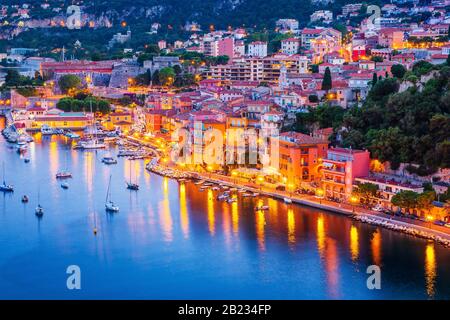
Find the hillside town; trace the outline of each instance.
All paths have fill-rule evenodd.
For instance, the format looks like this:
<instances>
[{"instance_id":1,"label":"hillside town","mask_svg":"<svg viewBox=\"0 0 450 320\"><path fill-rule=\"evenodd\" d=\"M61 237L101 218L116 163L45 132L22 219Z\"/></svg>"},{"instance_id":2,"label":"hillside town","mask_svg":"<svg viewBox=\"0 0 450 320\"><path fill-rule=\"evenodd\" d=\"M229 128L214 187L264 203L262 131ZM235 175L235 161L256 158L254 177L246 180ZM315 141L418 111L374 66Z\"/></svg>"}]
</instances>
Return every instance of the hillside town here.
<instances>
[{"instance_id":1,"label":"hillside town","mask_svg":"<svg viewBox=\"0 0 450 320\"><path fill-rule=\"evenodd\" d=\"M368 99L373 99L375 86L394 79L398 85L395 92L422 91L450 65L450 0L435 0L423 5L417 1L397 0L380 7L380 17L366 16L358 25L344 24L368 7L360 3L346 4L338 15L328 10L318 10L311 15L308 26L304 27L295 19L279 17L275 25L276 40L265 38L259 33L244 27L215 30L214 26L201 26L194 22L185 27L190 37L170 42L163 39L140 51L126 45L134 38L134 30L124 24L122 32L114 35L108 43L108 47L123 45L123 57L98 60L75 58L74 49L82 50L84 44L74 38L69 48L56 48L52 56L42 56L38 48L12 47L1 53L0 83L3 87L0 102L5 124L13 131L26 135L41 133L65 134L75 140L94 123L104 137L130 141L153 148L158 153L144 156L149 169L168 176L208 178L279 195L285 199L309 197L310 201L328 204L337 208L345 207L411 221L415 220L449 227L450 168L439 164L424 175L408 168L417 164L400 161L395 165L366 148L359 148L345 142L347 127L342 124L316 122L299 130L299 120L319 110L349 110L362 108ZM180 129L194 135L193 141L186 150L194 158L198 146L202 150L219 141L207 138L210 131L220 132L222 151L247 131L258 136L255 148L278 146L276 167L266 166L259 160L254 163L207 163L206 158L194 163L176 161L170 155L181 148ZM0 29L0 38L13 39L25 29L60 27L65 23L63 11L53 8L54 18L29 18L33 11L24 3L20 6L0 5L0 22L6 29ZM110 25L108 19L83 15L82 27L87 28ZM402 16L420 15L428 17L424 21L403 22ZM160 25L153 22L148 31L157 35ZM346 30L337 29L335 21L343 22ZM243 148L251 148L253 143L243 139ZM44 2L41 9L48 9L50 5ZM442 145L449 141L448 132Z\"/></svg>"}]
</instances>

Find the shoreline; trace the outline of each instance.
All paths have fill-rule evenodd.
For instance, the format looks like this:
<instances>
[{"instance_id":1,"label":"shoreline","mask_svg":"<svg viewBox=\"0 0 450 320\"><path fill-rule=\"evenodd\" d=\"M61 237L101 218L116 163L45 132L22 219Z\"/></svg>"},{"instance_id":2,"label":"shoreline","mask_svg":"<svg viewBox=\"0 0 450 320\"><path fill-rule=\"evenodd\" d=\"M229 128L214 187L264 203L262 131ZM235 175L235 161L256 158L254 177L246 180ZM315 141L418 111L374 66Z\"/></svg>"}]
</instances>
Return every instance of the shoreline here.
<instances>
[{"instance_id":1,"label":"shoreline","mask_svg":"<svg viewBox=\"0 0 450 320\"><path fill-rule=\"evenodd\" d=\"M183 172L184 173L189 173L191 179L198 179L221 185L225 185L231 187L245 189L252 192L256 192L264 196L274 198L282 201L286 198L291 199L293 204L298 204L342 215L352 219L356 221L388 229L394 231L399 232L420 238L433 241L447 248L450 248L450 235L443 232L418 225L393 219L387 218L366 212L360 212L340 206L335 206L302 198L277 192L254 188L247 186L241 185L225 180L195 172ZM177 180L177 177L167 175L154 169L163 167L161 164L157 163L150 167L151 162L144 166L149 171L162 176ZM165 170L176 172L176 169L165 167Z\"/></svg>"}]
</instances>

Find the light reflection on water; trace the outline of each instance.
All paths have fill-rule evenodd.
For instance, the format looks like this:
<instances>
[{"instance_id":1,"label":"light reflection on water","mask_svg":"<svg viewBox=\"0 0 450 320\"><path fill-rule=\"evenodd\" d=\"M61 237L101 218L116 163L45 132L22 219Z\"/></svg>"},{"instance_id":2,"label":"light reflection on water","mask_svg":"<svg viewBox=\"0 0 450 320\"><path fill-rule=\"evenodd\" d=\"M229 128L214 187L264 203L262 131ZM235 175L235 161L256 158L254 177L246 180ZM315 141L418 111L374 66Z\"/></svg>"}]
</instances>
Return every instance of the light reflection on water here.
<instances>
[{"instance_id":1,"label":"light reflection on water","mask_svg":"<svg viewBox=\"0 0 450 320\"><path fill-rule=\"evenodd\" d=\"M306 207L285 204L273 199L237 197L238 202L229 203L216 200L218 192L210 189L200 192L199 187L189 182L182 183L145 172L143 161L130 161L120 158L118 165L106 166L101 163L102 156L116 153L115 149L93 152L74 151L61 139L38 138L29 147L30 164L26 163L0 139L0 159L7 166L7 180L16 186L15 194L0 194L0 279L0 298L245 298L330 299L411 298L415 299L450 298L450 251L438 245L387 230L361 224L340 216ZM83 272L83 291L78 293L65 290L65 268L70 264L79 264ZM382 291L371 291L366 288L366 267L372 264L380 265L382 270ZM112 198L120 207L119 214L109 215L103 211L109 175L112 174ZM62 190L54 174L66 166L66 153L68 169L73 173L69 190ZM38 188L45 211L43 219L37 220L34 213ZM140 191L128 191L125 184L130 178L140 184ZM20 204L20 196L29 194L30 204ZM254 211L256 205L269 205L269 211ZM98 230L96 237L92 231L96 223Z\"/></svg>"}]
</instances>

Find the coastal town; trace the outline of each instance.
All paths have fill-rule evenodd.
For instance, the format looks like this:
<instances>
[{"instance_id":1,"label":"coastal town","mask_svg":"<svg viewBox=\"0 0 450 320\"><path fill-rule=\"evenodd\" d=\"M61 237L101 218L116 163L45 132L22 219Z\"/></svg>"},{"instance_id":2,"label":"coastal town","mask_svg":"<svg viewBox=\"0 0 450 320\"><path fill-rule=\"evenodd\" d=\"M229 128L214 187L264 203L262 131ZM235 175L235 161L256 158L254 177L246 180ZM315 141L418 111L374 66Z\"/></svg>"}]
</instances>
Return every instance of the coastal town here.
<instances>
[{"instance_id":1,"label":"coastal town","mask_svg":"<svg viewBox=\"0 0 450 320\"><path fill-rule=\"evenodd\" d=\"M0 113L4 136L28 162L27 145L46 136L61 136L70 140L73 148L84 150L107 149L112 145L119 145L119 155L144 163L149 171L179 180L194 179L201 190L216 188L218 201L236 201L233 191L251 197L263 195L278 198L288 204L293 202L346 214L362 221L438 240L445 245L450 244L449 92L450 30L449 1L442 0L421 4L417 1L396 0L375 9L361 3L346 4L338 14L324 9L313 12L306 27L293 18L277 17L272 38L254 28L232 27L222 30L192 22L185 26L186 38L170 42L164 39L146 45L140 50L128 46L135 35L132 27L123 22L121 31L109 40L108 47L123 47L120 58L95 59L75 56L83 50L83 42L76 39L45 57L38 48L10 47L0 54ZM386 135L365 133L364 142L347 125L350 118L365 117L368 123L380 121L381 115L373 111L358 115L369 103L394 106L380 114L400 112L395 103L384 99L389 95L424 94L439 84L442 88L441 111L434 112L428 123L434 124L431 160L421 163L399 155L403 145L390 129L404 120L393 120ZM39 10L54 10L54 18L39 19L32 16L34 8L27 4L0 7L0 38L12 40L28 29L62 27L67 24L64 12L44 2ZM203 151L214 144L214 150L224 151L236 144L242 151L243 161L208 161ZM111 23L107 18L97 19L90 15L82 15L80 28L108 27ZM249 162L251 147L267 151L276 165L265 165L261 158ZM156 22L148 26L149 33L158 34L162 26ZM195 158L199 161L181 161L172 155L181 151L184 158ZM371 142L392 139L398 143L376 145ZM193 137L187 141L180 138L180 130ZM366 16L356 24L351 22L362 13ZM262 205L254 210L270 210L269 206ZM405 20L403 16L423 18ZM426 145L419 138L416 145ZM250 141L251 134L260 138ZM114 157L103 161L114 163Z\"/></svg>"}]
</instances>

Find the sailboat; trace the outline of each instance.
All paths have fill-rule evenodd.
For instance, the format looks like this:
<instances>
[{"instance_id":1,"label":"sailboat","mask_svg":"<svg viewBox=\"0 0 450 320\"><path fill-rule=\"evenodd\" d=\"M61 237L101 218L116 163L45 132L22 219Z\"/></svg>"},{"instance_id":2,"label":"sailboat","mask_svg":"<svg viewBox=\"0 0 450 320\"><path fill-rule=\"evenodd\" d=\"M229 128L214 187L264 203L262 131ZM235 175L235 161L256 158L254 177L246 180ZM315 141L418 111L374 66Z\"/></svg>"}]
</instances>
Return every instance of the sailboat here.
<instances>
[{"instance_id":1,"label":"sailboat","mask_svg":"<svg viewBox=\"0 0 450 320\"><path fill-rule=\"evenodd\" d=\"M101 149L106 148L106 145L102 143L99 142L97 138L97 130L94 130L94 134L93 132L94 137L88 140L84 141L80 141L77 145L78 148L85 149ZM90 111L92 114L92 101L90 101ZM94 127L95 125L94 121L93 120L91 125Z\"/></svg>"},{"instance_id":2,"label":"sailboat","mask_svg":"<svg viewBox=\"0 0 450 320\"><path fill-rule=\"evenodd\" d=\"M67 170L67 152L66 155L66 169L57 173L56 176L57 179L60 179L71 178L72 176L71 172Z\"/></svg>"},{"instance_id":3,"label":"sailboat","mask_svg":"<svg viewBox=\"0 0 450 320\"><path fill-rule=\"evenodd\" d=\"M105 207L106 211L111 212L117 212L119 211L119 207L115 205L113 201L111 199L111 174L109 180L109 181L106 198Z\"/></svg>"},{"instance_id":4,"label":"sailboat","mask_svg":"<svg viewBox=\"0 0 450 320\"><path fill-rule=\"evenodd\" d=\"M132 183L131 174L131 161L130 164L130 181L125 183L127 183L127 189L134 190L139 190L139 185L135 183Z\"/></svg>"},{"instance_id":5,"label":"sailboat","mask_svg":"<svg viewBox=\"0 0 450 320\"><path fill-rule=\"evenodd\" d=\"M6 184L5 177L5 170L4 161L3 164L3 182L0 186L0 191L7 192L12 192L14 191L14 187L11 185Z\"/></svg>"},{"instance_id":6,"label":"sailboat","mask_svg":"<svg viewBox=\"0 0 450 320\"><path fill-rule=\"evenodd\" d=\"M43 208L40 204L40 192L38 192L38 204L35 210L35 215L38 217L42 217L44 213L44 209Z\"/></svg>"}]
</instances>

